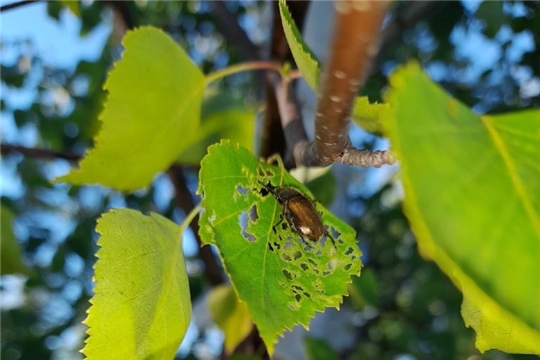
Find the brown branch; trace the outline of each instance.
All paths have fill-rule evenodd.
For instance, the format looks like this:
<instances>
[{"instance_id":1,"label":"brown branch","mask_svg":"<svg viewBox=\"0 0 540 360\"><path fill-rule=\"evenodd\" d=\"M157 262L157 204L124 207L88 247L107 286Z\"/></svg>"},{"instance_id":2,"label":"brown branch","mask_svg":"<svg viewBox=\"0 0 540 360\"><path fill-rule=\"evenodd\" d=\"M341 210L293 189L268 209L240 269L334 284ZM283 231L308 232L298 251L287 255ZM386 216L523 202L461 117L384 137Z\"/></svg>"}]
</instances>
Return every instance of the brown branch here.
<instances>
[{"instance_id":1,"label":"brown branch","mask_svg":"<svg viewBox=\"0 0 540 360\"><path fill-rule=\"evenodd\" d=\"M40 2L44 0L22 0L24 1L20 1L4 5L0 6L0 12L2 12L15 9L20 7L25 6L30 4Z\"/></svg>"},{"instance_id":2,"label":"brown branch","mask_svg":"<svg viewBox=\"0 0 540 360\"><path fill-rule=\"evenodd\" d=\"M286 157L285 161L288 168L293 167L290 163L294 160L295 165L301 163L302 150L307 146L308 140L302 120L300 108L291 85L291 82L282 78L276 74L269 74L268 81L272 84L282 127L285 138L286 147L291 151L286 154L292 153L292 159Z\"/></svg>"},{"instance_id":3,"label":"brown branch","mask_svg":"<svg viewBox=\"0 0 540 360\"><path fill-rule=\"evenodd\" d=\"M346 146L343 152L334 162L339 163L350 165L355 165L365 167L379 167L386 164L393 164L395 161L394 155L389 151L382 151L378 150L373 152L369 150L359 150L350 145Z\"/></svg>"},{"instance_id":4,"label":"brown branch","mask_svg":"<svg viewBox=\"0 0 540 360\"><path fill-rule=\"evenodd\" d=\"M216 257L210 246L203 246L199 234L199 218L198 214L189 225L194 235L199 246L199 257L204 264L204 276L210 286L215 286L223 283L225 279L223 271L217 262ZM181 167L177 165L172 165L167 172L175 189L175 194L174 198L175 204L187 214L195 207L195 204L191 192L186 184L186 180Z\"/></svg>"},{"instance_id":5,"label":"brown branch","mask_svg":"<svg viewBox=\"0 0 540 360\"><path fill-rule=\"evenodd\" d=\"M378 37L383 19L388 5L387 1L351 1L336 1L334 5L336 14L336 25L331 46L330 57L325 66L322 77L322 84L318 99L315 121L316 141L304 152L304 162L310 165L329 165L341 156L349 142L348 133L350 113L357 93L364 81L370 58L378 52Z\"/></svg>"},{"instance_id":6,"label":"brown branch","mask_svg":"<svg viewBox=\"0 0 540 360\"><path fill-rule=\"evenodd\" d=\"M261 128L261 140L260 155L263 157L268 157L277 153L281 155L288 162L286 150L288 143L287 136L284 132L284 127L280 118L280 112L275 90L276 85L275 78L268 78L265 86L266 96L265 102L266 108ZM272 35L270 43L270 59L275 60L281 63L294 61L292 54L288 45L281 20L279 9L279 2L272 2L273 14ZM303 1L288 1L287 4L292 17L299 28L301 29L309 6L309 2Z\"/></svg>"},{"instance_id":7,"label":"brown branch","mask_svg":"<svg viewBox=\"0 0 540 360\"><path fill-rule=\"evenodd\" d=\"M25 156L34 158L51 159L64 159L70 161L78 161L81 157L81 156L74 154L44 149L30 148L22 146L6 144L0 144L2 154L15 153L19 153Z\"/></svg>"}]
</instances>

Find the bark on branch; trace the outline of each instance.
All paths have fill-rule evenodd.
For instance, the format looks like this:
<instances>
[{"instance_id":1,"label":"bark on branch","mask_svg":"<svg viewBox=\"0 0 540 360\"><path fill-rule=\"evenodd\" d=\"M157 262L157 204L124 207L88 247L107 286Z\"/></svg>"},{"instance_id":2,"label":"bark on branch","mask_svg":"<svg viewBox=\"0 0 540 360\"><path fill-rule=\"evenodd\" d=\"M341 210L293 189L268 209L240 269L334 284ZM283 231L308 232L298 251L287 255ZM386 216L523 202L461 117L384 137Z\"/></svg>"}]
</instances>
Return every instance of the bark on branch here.
<instances>
[{"instance_id":1,"label":"bark on branch","mask_svg":"<svg viewBox=\"0 0 540 360\"><path fill-rule=\"evenodd\" d=\"M379 33L388 5L388 1L368 1L350 0L334 2L336 20L329 58L323 71L315 118L315 142L307 144L295 144L294 151L296 163L308 165L325 166L335 162L340 162L364 166L379 166L384 163L393 163L393 157L389 154L371 153L357 150L351 147L348 135L350 116L354 101L360 88L364 84L370 60L377 52L379 48Z\"/></svg>"}]
</instances>

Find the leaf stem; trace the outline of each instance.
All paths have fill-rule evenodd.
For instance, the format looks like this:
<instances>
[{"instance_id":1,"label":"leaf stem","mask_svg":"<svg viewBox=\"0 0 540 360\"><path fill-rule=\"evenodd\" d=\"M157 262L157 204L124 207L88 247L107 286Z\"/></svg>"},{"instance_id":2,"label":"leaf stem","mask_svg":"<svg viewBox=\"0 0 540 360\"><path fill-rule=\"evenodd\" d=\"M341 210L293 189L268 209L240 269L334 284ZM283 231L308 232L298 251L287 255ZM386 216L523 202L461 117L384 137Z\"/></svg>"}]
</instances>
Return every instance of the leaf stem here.
<instances>
[{"instance_id":1,"label":"leaf stem","mask_svg":"<svg viewBox=\"0 0 540 360\"><path fill-rule=\"evenodd\" d=\"M246 71L255 70L269 70L277 72L280 74L282 73L282 67L280 64L270 61L254 61L250 62L246 62L228 67L211 73L206 76L207 85L208 84L215 81L230 75Z\"/></svg>"},{"instance_id":2,"label":"leaf stem","mask_svg":"<svg viewBox=\"0 0 540 360\"><path fill-rule=\"evenodd\" d=\"M184 232L187 228L189 225L198 214L201 209L201 205L200 203L194 207L193 208L188 214L181 225L182 229L183 229L182 232Z\"/></svg>"}]
</instances>

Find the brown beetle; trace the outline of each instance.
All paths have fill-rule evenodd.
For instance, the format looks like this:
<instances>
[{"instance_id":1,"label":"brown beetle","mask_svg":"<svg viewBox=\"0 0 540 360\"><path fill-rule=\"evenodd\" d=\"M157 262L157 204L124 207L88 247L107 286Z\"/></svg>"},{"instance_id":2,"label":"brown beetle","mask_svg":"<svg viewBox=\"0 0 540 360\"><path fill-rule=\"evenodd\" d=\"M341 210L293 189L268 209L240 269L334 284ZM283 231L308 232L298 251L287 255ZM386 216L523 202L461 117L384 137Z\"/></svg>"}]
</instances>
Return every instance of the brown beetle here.
<instances>
[{"instance_id":1,"label":"brown beetle","mask_svg":"<svg viewBox=\"0 0 540 360\"><path fill-rule=\"evenodd\" d=\"M288 186L282 187L276 187L269 183L264 185L260 192L264 197L270 192L282 206L283 208L279 222L273 227L275 232L276 227L285 220L292 230L299 235L306 244L308 241L315 242L324 235L333 240L327 233L325 229L320 216L316 209L314 201L306 197L298 190L293 187Z\"/></svg>"}]
</instances>

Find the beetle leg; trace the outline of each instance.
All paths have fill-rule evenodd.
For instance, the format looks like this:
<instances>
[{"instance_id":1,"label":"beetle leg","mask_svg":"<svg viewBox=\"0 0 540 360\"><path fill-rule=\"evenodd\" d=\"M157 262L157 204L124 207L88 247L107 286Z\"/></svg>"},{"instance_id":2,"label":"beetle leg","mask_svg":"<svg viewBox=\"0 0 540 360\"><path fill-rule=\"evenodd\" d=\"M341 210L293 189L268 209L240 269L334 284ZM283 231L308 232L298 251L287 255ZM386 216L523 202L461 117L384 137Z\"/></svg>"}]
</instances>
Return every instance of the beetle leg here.
<instances>
[{"instance_id":1,"label":"beetle leg","mask_svg":"<svg viewBox=\"0 0 540 360\"><path fill-rule=\"evenodd\" d=\"M337 250L336 243L335 245L335 240L333 238L329 233L326 228L325 230L324 228L324 234L326 238L326 239L330 239L334 248Z\"/></svg>"},{"instance_id":2,"label":"beetle leg","mask_svg":"<svg viewBox=\"0 0 540 360\"><path fill-rule=\"evenodd\" d=\"M282 213L280 216L280 220L275 224L273 226L273 230L276 235L277 233L277 229L276 231L277 226L281 224L282 223L283 223L284 218Z\"/></svg>"}]
</instances>

